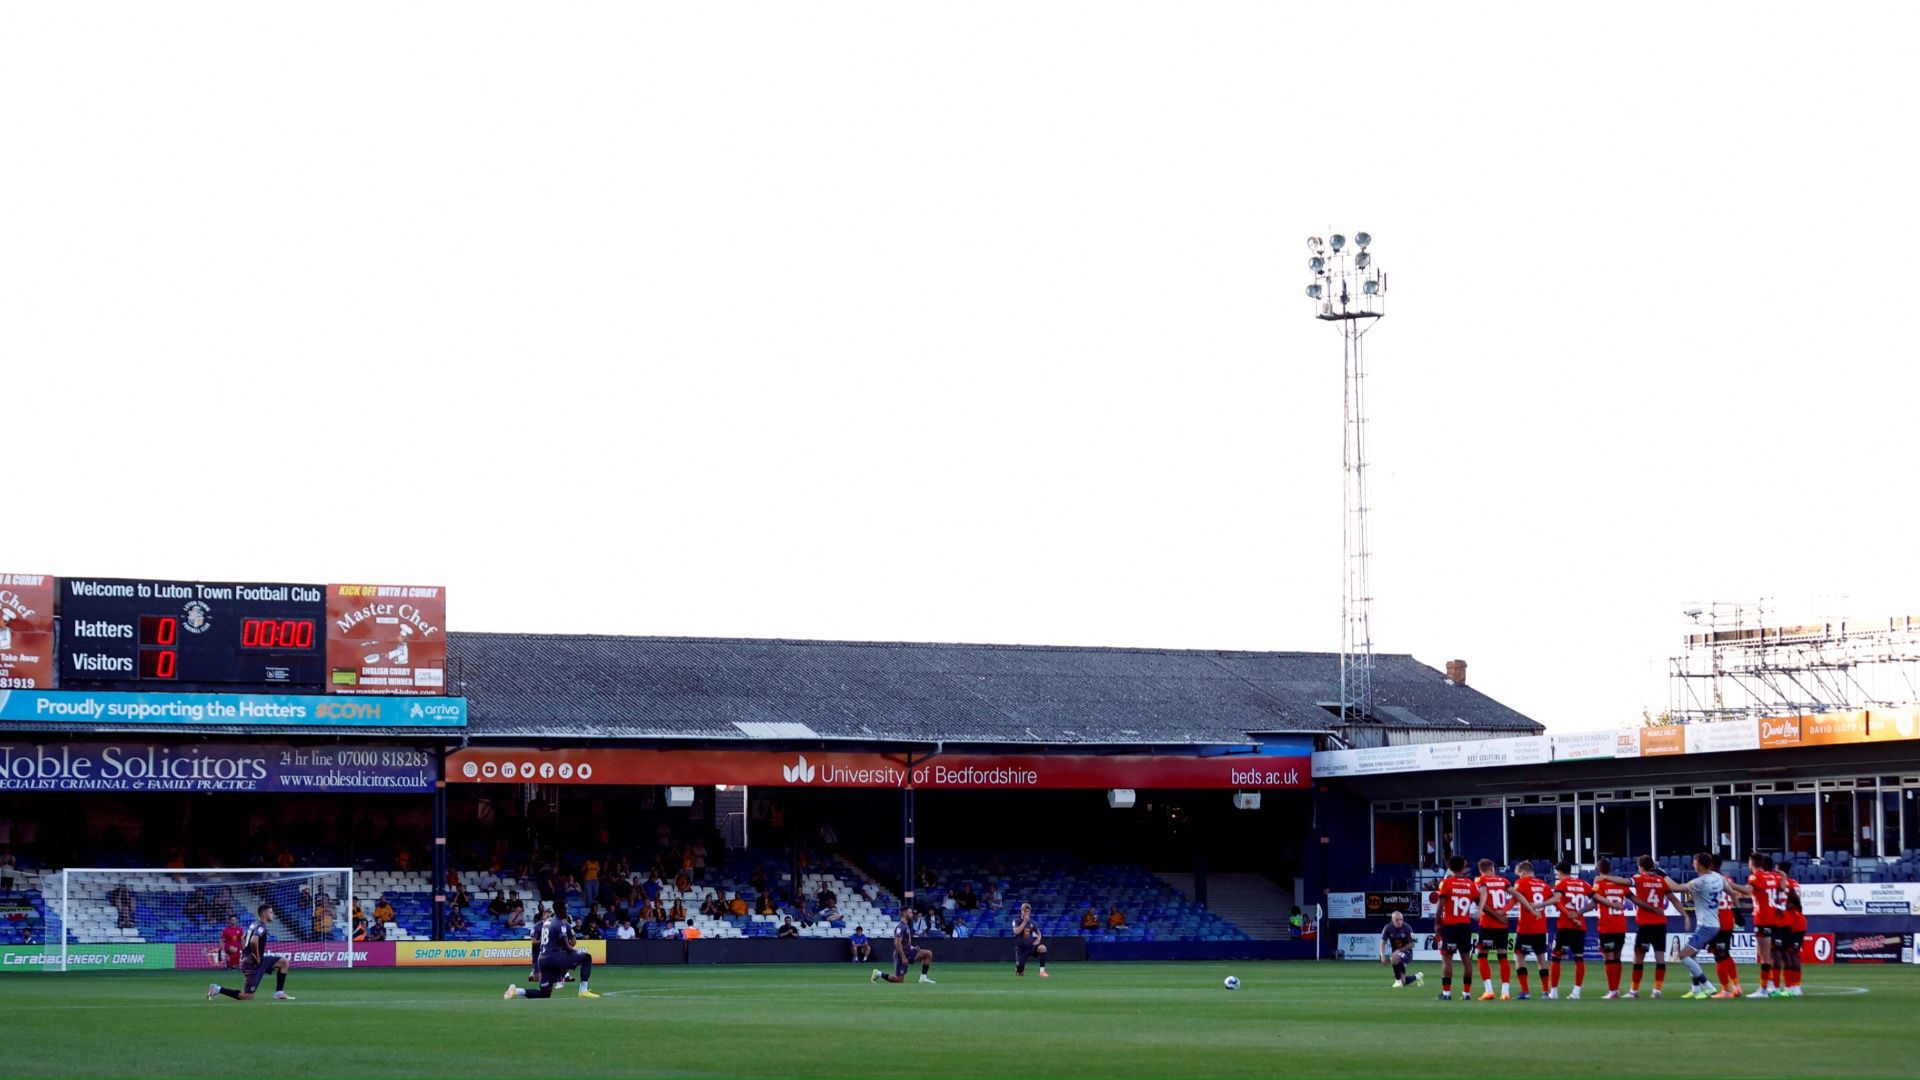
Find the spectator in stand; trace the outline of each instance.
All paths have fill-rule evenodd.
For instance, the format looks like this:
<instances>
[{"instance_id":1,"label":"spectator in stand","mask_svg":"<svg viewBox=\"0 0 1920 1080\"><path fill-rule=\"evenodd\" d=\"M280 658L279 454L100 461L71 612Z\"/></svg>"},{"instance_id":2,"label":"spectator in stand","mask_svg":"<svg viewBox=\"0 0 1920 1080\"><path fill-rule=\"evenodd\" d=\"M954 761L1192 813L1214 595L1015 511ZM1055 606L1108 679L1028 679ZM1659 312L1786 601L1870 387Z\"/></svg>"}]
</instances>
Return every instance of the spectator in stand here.
<instances>
[{"instance_id":1,"label":"spectator in stand","mask_svg":"<svg viewBox=\"0 0 1920 1080\"><path fill-rule=\"evenodd\" d=\"M462 884L456 883L452 886L452 894L450 903L457 907L464 908L472 907L472 899Z\"/></svg>"},{"instance_id":2,"label":"spectator in stand","mask_svg":"<svg viewBox=\"0 0 1920 1080\"><path fill-rule=\"evenodd\" d=\"M394 909L383 893L376 898L373 917L375 922L384 923L393 921L395 917Z\"/></svg>"},{"instance_id":3,"label":"spectator in stand","mask_svg":"<svg viewBox=\"0 0 1920 1080\"><path fill-rule=\"evenodd\" d=\"M702 903L700 909L701 915L716 918L721 916L723 906L716 892L710 890L706 898Z\"/></svg>"},{"instance_id":4,"label":"spectator in stand","mask_svg":"<svg viewBox=\"0 0 1920 1080\"><path fill-rule=\"evenodd\" d=\"M708 850L704 841L697 838L691 848L693 859L693 878L695 882L704 881L708 863Z\"/></svg>"},{"instance_id":5,"label":"spectator in stand","mask_svg":"<svg viewBox=\"0 0 1920 1080\"><path fill-rule=\"evenodd\" d=\"M496 895L487 905L488 914L498 917L507 914L510 906L506 896L505 888L496 889Z\"/></svg>"},{"instance_id":6,"label":"spectator in stand","mask_svg":"<svg viewBox=\"0 0 1920 1080\"><path fill-rule=\"evenodd\" d=\"M852 963L868 963L871 959L872 951L870 943L863 926L857 926L849 939Z\"/></svg>"},{"instance_id":7,"label":"spectator in stand","mask_svg":"<svg viewBox=\"0 0 1920 1080\"><path fill-rule=\"evenodd\" d=\"M510 895L508 910L504 918L504 925L510 929L521 929L526 927L527 923L525 904L515 896Z\"/></svg>"},{"instance_id":8,"label":"spectator in stand","mask_svg":"<svg viewBox=\"0 0 1920 1080\"><path fill-rule=\"evenodd\" d=\"M604 927L601 914L596 904L589 910L577 929L578 936L590 939L601 939L604 935Z\"/></svg>"},{"instance_id":9,"label":"spectator in stand","mask_svg":"<svg viewBox=\"0 0 1920 1080\"><path fill-rule=\"evenodd\" d=\"M944 922L951 923L955 917L958 909L958 902L954 893L950 891L943 896L940 909Z\"/></svg>"},{"instance_id":10,"label":"spectator in stand","mask_svg":"<svg viewBox=\"0 0 1920 1080\"><path fill-rule=\"evenodd\" d=\"M914 911L913 920L914 933L916 937L925 936L931 933L931 925L926 910L921 909Z\"/></svg>"},{"instance_id":11,"label":"spectator in stand","mask_svg":"<svg viewBox=\"0 0 1920 1080\"><path fill-rule=\"evenodd\" d=\"M402 872L410 872L412 859L411 852L408 848L402 847L396 852L395 861L396 869ZM286 854L289 861L286 865L291 866L291 853Z\"/></svg>"},{"instance_id":12,"label":"spectator in stand","mask_svg":"<svg viewBox=\"0 0 1920 1080\"><path fill-rule=\"evenodd\" d=\"M109 899L114 905L118 914L117 926L124 929L135 926L135 903L133 895L126 884L123 882L116 885L109 895Z\"/></svg>"},{"instance_id":13,"label":"spectator in stand","mask_svg":"<svg viewBox=\"0 0 1920 1080\"><path fill-rule=\"evenodd\" d=\"M1081 918L1081 925L1084 930L1099 930L1101 923L1098 915L1094 907L1090 906L1085 909Z\"/></svg>"},{"instance_id":14,"label":"spectator in stand","mask_svg":"<svg viewBox=\"0 0 1920 1080\"><path fill-rule=\"evenodd\" d=\"M581 891L589 905L596 904L599 898L600 880L602 867L599 861L590 856L582 863L580 875Z\"/></svg>"},{"instance_id":15,"label":"spectator in stand","mask_svg":"<svg viewBox=\"0 0 1920 1080\"><path fill-rule=\"evenodd\" d=\"M637 937L634 929L626 919L620 919L617 924L614 936L617 940L633 940Z\"/></svg>"},{"instance_id":16,"label":"spectator in stand","mask_svg":"<svg viewBox=\"0 0 1920 1080\"><path fill-rule=\"evenodd\" d=\"M330 939L335 922L335 909L333 903L323 894L316 901L312 927L314 937L321 940ZM237 918L230 915L230 919L234 919L237 926Z\"/></svg>"},{"instance_id":17,"label":"spectator in stand","mask_svg":"<svg viewBox=\"0 0 1920 1080\"><path fill-rule=\"evenodd\" d=\"M817 912L817 919L824 922L832 922L842 918L842 913L834 902L835 896L829 891L825 891L824 895L827 902L823 903Z\"/></svg>"},{"instance_id":18,"label":"spectator in stand","mask_svg":"<svg viewBox=\"0 0 1920 1080\"><path fill-rule=\"evenodd\" d=\"M693 940L701 937L702 933L691 918L689 919L682 930L681 935L684 940Z\"/></svg>"},{"instance_id":19,"label":"spectator in stand","mask_svg":"<svg viewBox=\"0 0 1920 1080\"><path fill-rule=\"evenodd\" d=\"M970 930L965 922L957 922L951 928L951 933L954 938L958 939L962 939L970 937Z\"/></svg>"},{"instance_id":20,"label":"spectator in stand","mask_svg":"<svg viewBox=\"0 0 1920 1080\"><path fill-rule=\"evenodd\" d=\"M1126 918L1117 905L1110 905L1110 909L1107 919L1107 926L1112 929L1124 928L1127 924Z\"/></svg>"},{"instance_id":21,"label":"spectator in stand","mask_svg":"<svg viewBox=\"0 0 1920 1080\"><path fill-rule=\"evenodd\" d=\"M376 919L369 922L366 927L365 936L365 941L376 942L386 941L387 937L386 923Z\"/></svg>"},{"instance_id":22,"label":"spectator in stand","mask_svg":"<svg viewBox=\"0 0 1920 1080\"><path fill-rule=\"evenodd\" d=\"M768 881L764 869L756 865L750 873L749 886L757 893L766 893L768 885Z\"/></svg>"},{"instance_id":23,"label":"spectator in stand","mask_svg":"<svg viewBox=\"0 0 1920 1080\"><path fill-rule=\"evenodd\" d=\"M648 900L654 900L658 898L664 889L664 884L660 877L659 871L656 869L645 883L642 891Z\"/></svg>"},{"instance_id":24,"label":"spectator in stand","mask_svg":"<svg viewBox=\"0 0 1920 1080\"><path fill-rule=\"evenodd\" d=\"M961 909L971 911L976 909L979 904L979 898L973 888L972 882L962 884L958 891L956 902Z\"/></svg>"},{"instance_id":25,"label":"spectator in stand","mask_svg":"<svg viewBox=\"0 0 1920 1080\"><path fill-rule=\"evenodd\" d=\"M823 911L829 908L837 907L837 896L828 883L823 882L820 889L815 898L818 909Z\"/></svg>"},{"instance_id":26,"label":"spectator in stand","mask_svg":"<svg viewBox=\"0 0 1920 1080\"><path fill-rule=\"evenodd\" d=\"M684 922L688 917L686 908L681 898L675 898L667 917L670 922L676 925Z\"/></svg>"},{"instance_id":27,"label":"spectator in stand","mask_svg":"<svg viewBox=\"0 0 1920 1080\"><path fill-rule=\"evenodd\" d=\"M749 906L744 894L736 891L732 900L729 905L729 913L734 916L746 916L749 912Z\"/></svg>"},{"instance_id":28,"label":"spectator in stand","mask_svg":"<svg viewBox=\"0 0 1920 1080\"><path fill-rule=\"evenodd\" d=\"M1004 906L1004 900L999 890L997 882L990 881L983 899L984 904L989 911L1001 911Z\"/></svg>"},{"instance_id":29,"label":"spectator in stand","mask_svg":"<svg viewBox=\"0 0 1920 1080\"><path fill-rule=\"evenodd\" d=\"M802 926L812 926L817 920L817 913L807 899L803 896L793 908Z\"/></svg>"},{"instance_id":30,"label":"spectator in stand","mask_svg":"<svg viewBox=\"0 0 1920 1080\"><path fill-rule=\"evenodd\" d=\"M792 916L786 916L777 931L777 938L795 938L799 936L800 930L793 922Z\"/></svg>"},{"instance_id":31,"label":"spectator in stand","mask_svg":"<svg viewBox=\"0 0 1920 1080\"><path fill-rule=\"evenodd\" d=\"M460 906L452 906L449 911L446 924L446 929L449 934L464 934L470 932L471 926L464 907Z\"/></svg>"},{"instance_id":32,"label":"spectator in stand","mask_svg":"<svg viewBox=\"0 0 1920 1080\"><path fill-rule=\"evenodd\" d=\"M754 910L755 915L776 915L777 911L771 893L762 891L756 899Z\"/></svg>"}]
</instances>

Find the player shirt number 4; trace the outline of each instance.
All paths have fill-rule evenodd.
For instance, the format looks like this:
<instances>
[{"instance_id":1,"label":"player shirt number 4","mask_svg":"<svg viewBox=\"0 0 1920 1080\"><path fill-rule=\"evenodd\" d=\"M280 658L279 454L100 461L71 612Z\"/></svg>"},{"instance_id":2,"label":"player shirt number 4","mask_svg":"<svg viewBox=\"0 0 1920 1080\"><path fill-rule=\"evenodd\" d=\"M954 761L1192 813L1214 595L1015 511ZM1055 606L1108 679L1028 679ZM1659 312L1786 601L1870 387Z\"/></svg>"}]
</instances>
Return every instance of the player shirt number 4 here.
<instances>
[{"instance_id":1,"label":"player shirt number 4","mask_svg":"<svg viewBox=\"0 0 1920 1080\"><path fill-rule=\"evenodd\" d=\"M1443 925L1456 925L1471 923L1475 906L1476 886L1468 879L1449 876L1440 882L1433 895L1438 905L1438 921Z\"/></svg>"}]
</instances>

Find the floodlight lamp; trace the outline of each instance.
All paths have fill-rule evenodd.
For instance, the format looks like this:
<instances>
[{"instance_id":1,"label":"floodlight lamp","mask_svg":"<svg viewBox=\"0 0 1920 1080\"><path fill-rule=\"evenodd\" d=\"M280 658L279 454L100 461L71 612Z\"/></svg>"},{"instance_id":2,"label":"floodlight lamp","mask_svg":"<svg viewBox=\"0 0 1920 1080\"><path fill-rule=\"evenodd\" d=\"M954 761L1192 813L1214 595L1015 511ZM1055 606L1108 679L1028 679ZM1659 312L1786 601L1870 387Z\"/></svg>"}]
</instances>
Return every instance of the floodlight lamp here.
<instances>
[{"instance_id":1,"label":"floodlight lamp","mask_svg":"<svg viewBox=\"0 0 1920 1080\"><path fill-rule=\"evenodd\" d=\"M1307 245L1310 251L1317 253L1321 251L1325 246L1325 242L1322 238L1315 236L1311 236L1307 238Z\"/></svg>"},{"instance_id":2,"label":"floodlight lamp","mask_svg":"<svg viewBox=\"0 0 1920 1080\"><path fill-rule=\"evenodd\" d=\"M1354 242L1358 248L1363 250L1367 248L1371 241L1370 233L1362 231L1355 234L1354 238Z\"/></svg>"},{"instance_id":3,"label":"floodlight lamp","mask_svg":"<svg viewBox=\"0 0 1920 1080\"><path fill-rule=\"evenodd\" d=\"M1377 280L1373 279L1367 279L1363 285L1363 290L1366 295L1377 295L1379 292L1379 284Z\"/></svg>"},{"instance_id":4,"label":"floodlight lamp","mask_svg":"<svg viewBox=\"0 0 1920 1080\"><path fill-rule=\"evenodd\" d=\"M1309 259L1309 269L1317 273L1325 269L1326 261L1323 257L1316 255Z\"/></svg>"},{"instance_id":5,"label":"floodlight lamp","mask_svg":"<svg viewBox=\"0 0 1920 1080\"><path fill-rule=\"evenodd\" d=\"M1355 258L1355 266L1360 269L1365 269L1371 264L1372 258L1370 254L1362 250Z\"/></svg>"},{"instance_id":6,"label":"floodlight lamp","mask_svg":"<svg viewBox=\"0 0 1920 1080\"><path fill-rule=\"evenodd\" d=\"M1329 243L1333 251L1338 252L1342 250L1346 242L1346 238L1342 235L1336 234L1330 237Z\"/></svg>"},{"instance_id":7,"label":"floodlight lamp","mask_svg":"<svg viewBox=\"0 0 1920 1080\"><path fill-rule=\"evenodd\" d=\"M1323 287L1317 283L1306 286L1306 294L1311 298L1316 299L1320 299L1323 294Z\"/></svg>"}]
</instances>

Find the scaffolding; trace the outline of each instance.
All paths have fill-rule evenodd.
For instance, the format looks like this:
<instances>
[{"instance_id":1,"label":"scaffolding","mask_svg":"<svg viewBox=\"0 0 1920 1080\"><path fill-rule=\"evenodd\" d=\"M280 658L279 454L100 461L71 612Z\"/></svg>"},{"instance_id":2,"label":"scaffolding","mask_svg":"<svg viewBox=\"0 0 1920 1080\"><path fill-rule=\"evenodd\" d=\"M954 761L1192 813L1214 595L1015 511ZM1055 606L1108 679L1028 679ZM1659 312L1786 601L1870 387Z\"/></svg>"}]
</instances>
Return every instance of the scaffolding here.
<instances>
[{"instance_id":1,"label":"scaffolding","mask_svg":"<svg viewBox=\"0 0 1920 1080\"><path fill-rule=\"evenodd\" d=\"M1684 636L1684 651L1669 660L1670 718L1683 723L1905 706L1920 702L1920 615L1768 625L1766 600L1755 604L1720 603L1687 611L1697 628Z\"/></svg>"}]
</instances>

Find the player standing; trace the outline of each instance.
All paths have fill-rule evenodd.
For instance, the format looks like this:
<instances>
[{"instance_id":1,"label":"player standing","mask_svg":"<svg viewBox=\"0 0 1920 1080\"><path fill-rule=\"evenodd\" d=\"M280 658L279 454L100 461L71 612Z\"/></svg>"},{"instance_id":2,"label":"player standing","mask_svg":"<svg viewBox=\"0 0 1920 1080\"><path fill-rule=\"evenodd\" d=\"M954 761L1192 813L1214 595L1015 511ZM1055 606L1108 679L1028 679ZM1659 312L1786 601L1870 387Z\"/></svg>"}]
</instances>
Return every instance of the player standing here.
<instances>
[{"instance_id":1,"label":"player standing","mask_svg":"<svg viewBox=\"0 0 1920 1080\"><path fill-rule=\"evenodd\" d=\"M1034 921L1030 902L1022 902L1013 928L1016 947L1016 975L1023 976L1029 958L1037 956L1039 977L1047 978L1046 962L1047 951L1040 926Z\"/></svg>"},{"instance_id":2,"label":"player standing","mask_svg":"<svg viewBox=\"0 0 1920 1080\"><path fill-rule=\"evenodd\" d=\"M1751 898L1756 946L1756 958L1761 970L1760 986L1754 997L1767 997L1781 985L1779 960L1772 947L1781 927L1784 904L1784 876L1776 870L1772 857L1756 851L1748 855L1750 872L1747 887L1733 886L1736 890Z\"/></svg>"},{"instance_id":3,"label":"player standing","mask_svg":"<svg viewBox=\"0 0 1920 1080\"><path fill-rule=\"evenodd\" d=\"M1625 937L1627 926L1626 910L1632 906L1630 879L1613 875L1610 859L1602 858L1596 862L1593 888L1598 914L1597 931L1609 988L1604 1000L1619 999Z\"/></svg>"},{"instance_id":4,"label":"player standing","mask_svg":"<svg viewBox=\"0 0 1920 1080\"><path fill-rule=\"evenodd\" d=\"M1406 965L1412 958L1414 935L1411 926L1406 923L1403 912L1397 910L1391 913L1389 923L1383 928L1380 947L1380 959L1383 964L1391 964L1395 977L1392 987L1397 988L1406 985L1425 985L1422 973L1407 974Z\"/></svg>"},{"instance_id":5,"label":"player standing","mask_svg":"<svg viewBox=\"0 0 1920 1080\"><path fill-rule=\"evenodd\" d=\"M1803 997L1801 988L1802 960L1801 951L1807 931L1807 924L1799 882L1782 872L1776 871L1781 885L1782 905L1773 945L1773 955L1783 986L1777 985L1770 997Z\"/></svg>"},{"instance_id":6,"label":"player standing","mask_svg":"<svg viewBox=\"0 0 1920 1080\"><path fill-rule=\"evenodd\" d=\"M224 988L218 982L210 984L207 993L208 1000L224 995L238 1000L252 1000L263 977L270 970L276 974L276 990L272 998L277 1001L295 1000L284 991L289 965L287 957L267 952L268 928L275 919L275 911L271 903L262 903L256 910L256 921L249 926L244 935L240 963L244 981L242 989Z\"/></svg>"},{"instance_id":7,"label":"player standing","mask_svg":"<svg viewBox=\"0 0 1920 1080\"><path fill-rule=\"evenodd\" d=\"M1585 975L1586 913L1593 905L1593 887L1574 873L1571 862L1563 861L1556 868L1557 877L1551 892L1558 907L1558 922L1552 955L1552 966L1547 999L1559 998L1562 962L1569 953L1575 958L1575 985L1567 996L1569 1000L1579 1000Z\"/></svg>"},{"instance_id":8,"label":"player standing","mask_svg":"<svg viewBox=\"0 0 1920 1080\"><path fill-rule=\"evenodd\" d=\"M1657 863L1650 854L1638 858L1639 872L1632 877L1633 899L1636 909L1636 937L1631 987L1626 997L1637 997L1642 984L1646 953L1650 947L1655 951L1655 979L1651 997L1658 999L1662 994L1667 964L1667 936L1669 925L1667 910L1667 877L1656 870Z\"/></svg>"},{"instance_id":9,"label":"player standing","mask_svg":"<svg viewBox=\"0 0 1920 1080\"><path fill-rule=\"evenodd\" d=\"M909 971L910 963L919 963L921 967L919 983L934 984L929 974L933 955L929 949L915 947L912 925L913 912L903 907L894 932L895 972L889 976L878 969L874 969L869 981L883 981L898 984L905 982Z\"/></svg>"},{"instance_id":10,"label":"player standing","mask_svg":"<svg viewBox=\"0 0 1920 1080\"><path fill-rule=\"evenodd\" d=\"M593 958L585 951L576 948L577 942L574 932L566 917L565 900L556 898L552 914L541 922L534 934L531 946L534 966L538 973L539 985L533 990L513 984L508 985L503 997L506 1001L521 998L543 999L552 997L556 987L564 984L567 975L577 966L580 971L578 997L592 999L600 996L589 989Z\"/></svg>"},{"instance_id":11,"label":"player standing","mask_svg":"<svg viewBox=\"0 0 1920 1080\"><path fill-rule=\"evenodd\" d=\"M1693 856L1694 878L1685 884L1662 875L1662 887L1672 894L1691 893L1693 902L1691 914L1683 913L1691 933L1688 940L1679 950L1679 958L1689 971L1692 981L1691 990L1682 998L1696 1000L1720 996L1721 992L1713 988L1696 958L1699 953L1707 949L1720 933L1721 896L1725 889L1725 878L1714 869L1715 857L1706 851Z\"/></svg>"},{"instance_id":12,"label":"player standing","mask_svg":"<svg viewBox=\"0 0 1920 1080\"><path fill-rule=\"evenodd\" d=\"M1470 941L1476 890L1472 881L1465 876L1467 865L1465 857L1455 855L1449 860L1447 873L1429 896L1437 903L1436 928L1442 960L1441 1000L1451 999L1455 954L1459 957L1462 975L1462 1000L1470 1000L1472 979L1469 957L1471 949Z\"/></svg>"},{"instance_id":13,"label":"player standing","mask_svg":"<svg viewBox=\"0 0 1920 1080\"><path fill-rule=\"evenodd\" d=\"M1510 1000L1511 961L1509 957L1510 935L1508 913L1513 905L1511 886L1507 879L1496 873L1493 860L1482 858L1478 865L1480 873L1473 883L1476 889L1476 904L1480 913L1477 948L1479 968L1484 990L1479 1000L1491 1000L1495 998L1489 961L1489 952L1497 952L1501 979L1498 999Z\"/></svg>"},{"instance_id":14,"label":"player standing","mask_svg":"<svg viewBox=\"0 0 1920 1080\"><path fill-rule=\"evenodd\" d=\"M1530 994L1527 957L1530 951L1540 971L1544 998L1548 984L1547 927L1547 907L1554 890L1544 879L1535 875L1531 861L1521 861L1515 868L1514 897L1520 908L1514 954L1520 990L1519 1000L1529 1000Z\"/></svg>"},{"instance_id":15,"label":"player standing","mask_svg":"<svg viewBox=\"0 0 1920 1080\"><path fill-rule=\"evenodd\" d=\"M239 968L245 936L245 931L239 925L238 916L229 914L227 926L223 929L221 939L221 954L225 967L230 970Z\"/></svg>"}]
</instances>

